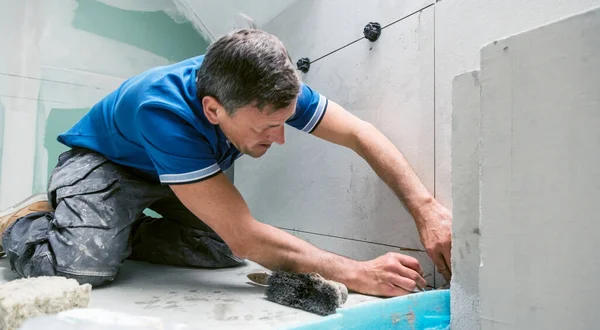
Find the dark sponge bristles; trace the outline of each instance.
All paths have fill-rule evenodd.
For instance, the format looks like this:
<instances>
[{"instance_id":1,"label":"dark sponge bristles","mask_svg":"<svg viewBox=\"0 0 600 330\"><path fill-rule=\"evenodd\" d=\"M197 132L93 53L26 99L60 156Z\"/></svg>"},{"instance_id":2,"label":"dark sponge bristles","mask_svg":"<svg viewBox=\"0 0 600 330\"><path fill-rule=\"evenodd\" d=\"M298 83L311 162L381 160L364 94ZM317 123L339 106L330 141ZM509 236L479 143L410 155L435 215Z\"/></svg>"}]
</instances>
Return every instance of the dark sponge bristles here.
<instances>
[{"instance_id":1,"label":"dark sponge bristles","mask_svg":"<svg viewBox=\"0 0 600 330\"><path fill-rule=\"evenodd\" d=\"M272 274L269 278L266 293L267 299L273 302L283 305L296 308L323 316L333 314L340 305L344 303L347 297L347 291L346 287L339 283L327 280L315 273L309 274L302 274L278 271Z\"/></svg>"}]
</instances>

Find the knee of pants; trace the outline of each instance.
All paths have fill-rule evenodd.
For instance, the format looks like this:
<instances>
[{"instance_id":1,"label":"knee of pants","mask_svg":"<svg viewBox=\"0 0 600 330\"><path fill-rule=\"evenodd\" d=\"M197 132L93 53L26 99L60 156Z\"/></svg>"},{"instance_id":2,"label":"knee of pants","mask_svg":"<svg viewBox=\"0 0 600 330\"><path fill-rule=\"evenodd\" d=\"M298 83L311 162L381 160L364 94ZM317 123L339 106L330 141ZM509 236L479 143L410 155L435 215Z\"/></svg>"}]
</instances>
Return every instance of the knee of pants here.
<instances>
[{"instance_id":1,"label":"knee of pants","mask_svg":"<svg viewBox=\"0 0 600 330\"><path fill-rule=\"evenodd\" d=\"M79 283L88 283L94 286L100 286L110 283L118 273L121 263L129 253L128 242L128 231L124 230L120 231L110 227L87 227L79 224L57 225L58 220L51 223L47 238L52 249L57 272L63 276L76 279ZM65 205L59 205L58 212ZM61 221L65 218L56 217Z\"/></svg>"},{"instance_id":2,"label":"knee of pants","mask_svg":"<svg viewBox=\"0 0 600 330\"><path fill-rule=\"evenodd\" d=\"M126 249L114 249L108 248L102 249L96 246L96 242L109 244L106 242L90 238L93 232L88 233L82 228L69 228L69 230L55 231L50 234L48 239L53 249L57 273L68 278L72 278L76 280L81 284L88 283L95 287L103 286L113 281L119 270L119 266ZM113 247L121 247L116 241ZM68 244L61 240L68 239Z\"/></svg>"},{"instance_id":3,"label":"knee of pants","mask_svg":"<svg viewBox=\"0 0 600 330\"><path fill-rule=\"evenodd\" d=\"M35 246L29 246L26 250L33 252L32 254L26 253L21 254L13 250L8 250L7 255L14 271L21 277L58 276L75 279L80 284L90 284L95 287L106 285L114 280L115 275L99 274L76 274L69 272L63 272L57 269L53 256L48 248L48 244L42 244Z\"/></svg>"}]
</instances>

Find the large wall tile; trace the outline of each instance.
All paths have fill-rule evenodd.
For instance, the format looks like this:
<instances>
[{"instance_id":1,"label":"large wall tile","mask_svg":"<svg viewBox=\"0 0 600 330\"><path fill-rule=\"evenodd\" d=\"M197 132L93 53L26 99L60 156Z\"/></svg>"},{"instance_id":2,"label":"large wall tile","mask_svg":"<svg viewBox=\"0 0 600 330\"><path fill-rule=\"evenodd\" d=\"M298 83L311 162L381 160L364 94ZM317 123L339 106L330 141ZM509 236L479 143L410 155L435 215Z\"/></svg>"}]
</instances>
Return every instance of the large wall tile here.
<instances>
[{"instance_id":1,"label":"large wall tile","mask_svg":"<svg viewBox=\"0 0 600 330\"><path fill-rule=\"evenodd\" d=\"M479 51L482 46L497 39L506 37L591 8L600 6L600 0L492 0L488 1L472 0L444 0L435 4L435 78L436 182L436 198L448 207L452 207L451 178L451 150L452 110L451 101L452 81L455 76L479 68Z\"/></svg>"},{"instance_id":2,"label":"large wall tile","mask_svg":"<svg viewBox=\"0 0 600 330\"><path fill-rule=\"evenodd\" d=\"M411 251L400 250L400 248L369 243L352 240L326 236L319 234L287 230L292 234L320 248L352 259L364 261L373 259L390 252L395 252L416 258L419 262L422 268L425 278L430 286L434 286L434 264L425 252Z\"/></svg>"},{"instance_id":3,"label":"large wall tile","mask_svg":"<svg viewBox=\"0 0 600 330\"><path fill-rule=\"evenodd\" d=\"M600 130L600 59L600 7L594 11L582 14L489 44L481 50L481 134L480 155L481 159L480 198L481 233L480 300L482 329L597 329L600 310L598 291L594 288L600 268L600 258L596 248L600 226L598 220L598 201L600 197Z\"/></svg>"},{"instance_id":4,"label":"large wall tile","mask_svg":"<svg viewBox=\"0 0 600 330\"><path fill-rule=\"evenodd\" d=\"M406 1L384 0L367 1L355 0L302 0L296 2L274 20L265 26L266 30L280 37L294 60L304 57L314 60L351 42L363 37L363 28L370 22L379 22L383 27L407 15L432 4L434 0L410 0Z\"/></svg>"},{"instance_id":5,"label":"large wall tile","mask_svg":"<svg viewBox=\"0 0 600 330\"><path fill-rule=\"evenodd\" d=\"M452 322L452 329L479 329L479 268L480 264L479 241L480 230L479 225L479 148L480 116L481 110L479 72L473 71L456 77L453 83L453 105L452 158L452 180L454 199L453 219L452 266L451 300Z\"/></svg>"},{"instance_id":6,"label":"large wall tile","mask_svg":"<svg viewBox=\"0 0 600 330\"><path fill-rule=\"evenodd\" d=\"M236 184L248 202L254 215L262 221L281 227L412 248L422 249L413 219L396 196L373 171L364 160L350 150L323 141L291 128L286 128L287 144L273 147L263 158L241 157L236 166ZM359 117L374 124L401 150L426 186L433 191L433 9L429 8L385 29L380 39L373 44L365 39L317 62L303 78L306 83ZM285 40L294 40L298 34L279 36Z\"/></svg>"}]
</instances>

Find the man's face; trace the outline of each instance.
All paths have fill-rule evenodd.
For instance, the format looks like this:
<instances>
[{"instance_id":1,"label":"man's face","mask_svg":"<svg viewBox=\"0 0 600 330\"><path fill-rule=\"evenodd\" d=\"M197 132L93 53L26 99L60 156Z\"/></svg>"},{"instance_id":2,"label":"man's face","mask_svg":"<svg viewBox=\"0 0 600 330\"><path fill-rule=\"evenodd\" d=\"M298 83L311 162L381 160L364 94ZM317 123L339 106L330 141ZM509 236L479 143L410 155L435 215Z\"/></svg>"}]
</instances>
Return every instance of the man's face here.
<instances>
[{"instance_id":1,"label":"man's face","mask_svg":"<svg viewBox=\"0 0 600 330\"><path fill-rule=\"evenodd\" d=\"M285 140L284 133L284 124L295 112L296 101L288 106L271 113L268 106L261 111L255 105L247 105L238 109L232 116L228 115L225 111L219 111L218 116L219 125L224 134L235 147L241 152L255 158L260 157L265 154L273 142L280 144L284 144Z\"/></svg>"}]
</instances>

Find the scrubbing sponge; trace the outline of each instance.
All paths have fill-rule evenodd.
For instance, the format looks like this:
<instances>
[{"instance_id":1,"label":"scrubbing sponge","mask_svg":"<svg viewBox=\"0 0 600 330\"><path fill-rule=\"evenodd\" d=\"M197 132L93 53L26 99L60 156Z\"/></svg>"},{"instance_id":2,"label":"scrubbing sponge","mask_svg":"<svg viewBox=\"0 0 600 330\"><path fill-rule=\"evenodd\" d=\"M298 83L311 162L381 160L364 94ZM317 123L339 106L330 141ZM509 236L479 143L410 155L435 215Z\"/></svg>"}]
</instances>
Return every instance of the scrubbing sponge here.
<instances>
[{"instance_id":1,"label":"scrubbing sponge","mask_svg":"<svg viewBox=\"0 0 600 330\"><path fill-rule=\"evenodd\" d=\"M26 319L42 315L53 314L74 308L86 308L89 302L91 287L89 284L80 285L76 280L63 277L53 276L48 277L42 276L43 277L24 278L11 281L0 285L0 329L5 330L13 330L18 328Z\"/></svg>"},{"instance_id":2,"label":"scrubbing sponge","mask_svg":"<svg viewBox=\"0 0 600 330\"><path fill-rule=\"evenodd\" d=\"M267 300L283 305L300 309L323 316L335 313L336 309L346 302L348 295L348 291L345 285L337 282L325 279L317 273L301 274L289 272L277 271L268 277L268 287L266 291Z\"/></svg>"}]
</instances>

